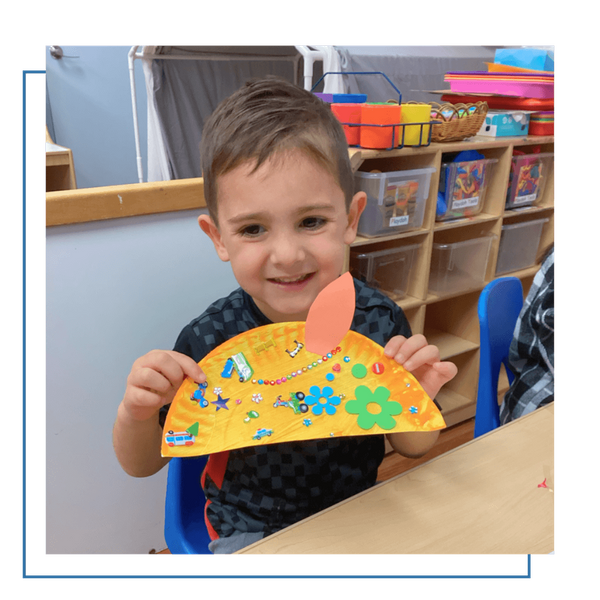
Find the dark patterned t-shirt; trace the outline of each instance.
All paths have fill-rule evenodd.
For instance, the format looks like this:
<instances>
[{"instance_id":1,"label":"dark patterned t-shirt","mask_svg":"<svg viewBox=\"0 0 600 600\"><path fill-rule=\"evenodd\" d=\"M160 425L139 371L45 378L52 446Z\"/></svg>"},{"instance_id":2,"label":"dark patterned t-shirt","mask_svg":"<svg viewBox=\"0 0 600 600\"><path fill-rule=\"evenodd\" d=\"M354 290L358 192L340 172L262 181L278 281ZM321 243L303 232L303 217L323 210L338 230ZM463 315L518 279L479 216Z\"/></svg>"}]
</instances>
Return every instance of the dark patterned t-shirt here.
<instances>
[{"instance_id":1,"label":"dark patterned t-shirt","mask_svg":"<svg viewBox=\"0 0 600 600\"><path fill-rule=\"evenodd\" d=\"M206 496L206 522L212 539L228 537L237 533L260 532L268 535L373 486L384 454L384 439L382 435L358 436L272 444L233 450L210 455L201 483ZM227 297L219 300L183 329L173 349L192 357L197 363L214 348L242 332L272 323L260 311L247 293L239 288ZM356 307L351 329L364 335L382 346L394 335L411 336L410 327L402 310L386 296L355 279ZM163 425L168 407L164 407L160 418Z\"/></svg>"}]
</instances>

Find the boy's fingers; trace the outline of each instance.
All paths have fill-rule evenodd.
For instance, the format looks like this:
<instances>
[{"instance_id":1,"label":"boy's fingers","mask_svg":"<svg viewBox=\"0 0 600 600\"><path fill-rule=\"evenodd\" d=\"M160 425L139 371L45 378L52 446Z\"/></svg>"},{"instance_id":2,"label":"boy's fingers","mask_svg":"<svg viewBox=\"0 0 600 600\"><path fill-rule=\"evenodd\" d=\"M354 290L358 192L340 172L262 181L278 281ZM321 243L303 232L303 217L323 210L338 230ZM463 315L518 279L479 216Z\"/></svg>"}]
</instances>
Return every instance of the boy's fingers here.
<instances>
[{"instance_id":1,"label":"boy's fingers","mask_svg":"<svg viewBox=\"0 0 600 600\"><path fill-rule=\"evenodd\" d=\"M168 351L168 354L178 363L185 375L191 378L198 383L204 383L206 380L206 376L201 368L193 359L186 355L173 351Z\"/></svg>"},{"instance_id":2,"label":"boy's fingers","mask_svg":"<svg viewBox=\"0 0 600 600\"><path fill-rule=\"evenodd\" d=\"M443 362L439 362L433 365L436 370L440 375L446 379L446 382L454 378L458 372L457 366L453 363L449 361L445 361Z\"/></svg>"},{"instance_id":3,"label":"boy's fingers","mask_svg":"<svg viewBox=\"0 0 600 600\"><path fill-rule=\"evenodd\" d=\"M145 388L135 387L130 392L133 405L141 407L153 408L162 406L165 402L165 398L155 391L146 389Z\"/></svg>"},{"instance_id":4,"label":"boy's fingers","mask_svg":"<svg viewBox=\"0 0 600 600\"><path fill-rule=\"evenodd\" d=\"M403 336L393 336L388 342L384 348L384 353L387 357L392 358L397 354L399 350L406 341L408 339Z\"/></svg>"},{"instance_id":5,"label":"boy's fingers","mask_svg":"<svg viewBox=\"0 0 600 600\"><path fill-rule=\"evenodd\" d=\"M131 385L164 394L171 389L172 385L171 381L166 377L155 369L148 367L142 367L134 371L130 377L129 382Z\"/></svg>"},{"instance_id":6,"label":"boy's fingers","mask_svg":"<svg viewBox=\"0 0 600 600\"><path fill-rule=\"evenodd\" d=\"M423 334L417 334L412 336L404 341L394 356L394 360L400 364L404 365L405 361L409 359L419 350L427 346L427 340Z\"/></svg>"},{"instance_id":7,"label":"boy's fingers","mask_svg":"<svg viewBox=\"0 0 600 600\"><path fill-rule=\"evenodd\" d=\"M153 351L143 357L138 364L138 368L148 368L154 370L163 375L170 383L174 387L178 387L187 375L195 381L202 384L207 378L197 363L192 359L186 355L173 351Z\"/></svg>"},{"instance_id":8,"label":"boy's fingers","mask_svg":"<svg viewBox=\"0 0 600 600\"><path fill-rule=\"evenodd\" d=\"M403 365L409 371L416 369L425 364L433 365L435 363L439 362L440 357L439 354L439 349L433 345L426 345L419 349L406 360Z\"/></svg>"}]
</instances>

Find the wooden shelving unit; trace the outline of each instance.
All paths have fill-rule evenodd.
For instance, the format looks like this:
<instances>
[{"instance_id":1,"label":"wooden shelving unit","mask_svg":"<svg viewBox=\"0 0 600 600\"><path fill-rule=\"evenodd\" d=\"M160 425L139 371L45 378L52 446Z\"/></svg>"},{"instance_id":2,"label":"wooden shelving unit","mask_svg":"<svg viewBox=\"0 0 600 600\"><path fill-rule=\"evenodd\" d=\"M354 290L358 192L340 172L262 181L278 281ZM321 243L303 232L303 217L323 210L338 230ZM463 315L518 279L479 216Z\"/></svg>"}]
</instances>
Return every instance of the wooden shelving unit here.
<instances>
[{"instance_id":1,"label":"wooden shelving unit","mask_svg":"<svg viewBox=\"0 0 600 600\"><path fill-rule=\"evenodd\" d=\"M55 144L51 138L46 127L46 192L50 192L62 190L71 190L77 188L73 157L71 149Z\"/></svg>"},{"instance_id":2,"label":"wooden shelving unit","mask_svg":"<svg viewBox=\"0 0 600 600\"><path fill-rule=\"evenodd\" d=\"M480 293L485 285L496 277L496 269L502 226L543 218L548 219L543 228L535 265L518 271L502 274L520 277L526 294L538 269L542 256L554 240L554 169L549 173L541 201L534 207L517 210L504 210L513 149L527 150L533 146L541 146L541 152L554 152L554 136L532 137L521 138L475 138L462 142L440 144L435 142L426 147L406 148L390 151L350 149L352 166L356 170L368 171L376 169L383 172L433 167L437 170L432 178L422 227L416 230L377 238L358 237L352 246L373 249L391 248L417 242L421 244L416 261L411 272L406 296L397 302L404 310L414 333L421 333L440 348L442 359L454 362L460 368L457 377L442 390L437 398L448 427L470 419L475 415L479 358L479 327L477 315L477 304ZM498 159L486 195L483 211L475 217L440 223L435 221L436 204L443 153L476 149L488 158ZM447 243L489 235L495 235L484 283L442 297L428 292L433 242ZM348 251L347 266L352 271L352 262Z\"/></svg>"},{"instance_id":3,"label":"wooden shelving unit","mask_svg":"<svg viewBox=\"0 0 600 600\"><path fill-rule=\"evenodd\" d=\"M495 277L502 225L543 218L549 221L543 226L536 265L508 274L520 278L527 293L543 255L554 239L554 172L549 173L542 199L536 207L518 210L504 210L513 148L526 149L539 144L542 152L554 152L554 136L522 138L473 138L468 141L386 151L350 149L350 158L354 169L389 171L407 170L432 166L437 170L432 178L421 228L394 235L375 238L358 237L352 247L379 249L421 243L410 277L406 296L397 302L407 316L414 333L423 333L440 348L442 358L453 361L459 368L459 375L441 391L437 398L449 427L474 417L479 357L479 328L477 316L477 301L484 286ZM51 226L204 207L202 178L85 189L67 189L75 186L74 177L56 186L57 191L47 191L47 225ZM440 223L434 221L442 154L476 148L487 158L497 159L482 213L472 218ZM428 291L433 243L479 237L490 233L495 235L485 279L480 285L440 297ZM351 269L350 250L346 257L346 269Z\"/></svg>"}]
</instances>

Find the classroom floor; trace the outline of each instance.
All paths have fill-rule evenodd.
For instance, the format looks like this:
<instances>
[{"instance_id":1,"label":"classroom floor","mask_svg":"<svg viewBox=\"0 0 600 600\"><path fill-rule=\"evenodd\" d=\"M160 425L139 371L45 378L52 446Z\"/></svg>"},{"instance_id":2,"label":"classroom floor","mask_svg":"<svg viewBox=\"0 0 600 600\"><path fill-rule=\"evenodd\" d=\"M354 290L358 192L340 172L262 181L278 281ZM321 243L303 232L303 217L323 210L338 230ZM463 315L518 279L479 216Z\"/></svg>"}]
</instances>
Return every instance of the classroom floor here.
<instances>
[{"instance_id":1,"label":"classroom floor","mask_svg":"<svg viewBox=\"0 0 600 600\"><path fill-rule=\"evenodd\" d=\"M440 436L436 444L432 450L424 456L418 459L411 459L403 457L394 452L386 455L380 467L378 475L378 481L385 481L434 458L466 443L473 439L474 431L474 418L441 431ZM158 554L170 554L168 549L155 553Z\"/></svg>"}]
</instances>

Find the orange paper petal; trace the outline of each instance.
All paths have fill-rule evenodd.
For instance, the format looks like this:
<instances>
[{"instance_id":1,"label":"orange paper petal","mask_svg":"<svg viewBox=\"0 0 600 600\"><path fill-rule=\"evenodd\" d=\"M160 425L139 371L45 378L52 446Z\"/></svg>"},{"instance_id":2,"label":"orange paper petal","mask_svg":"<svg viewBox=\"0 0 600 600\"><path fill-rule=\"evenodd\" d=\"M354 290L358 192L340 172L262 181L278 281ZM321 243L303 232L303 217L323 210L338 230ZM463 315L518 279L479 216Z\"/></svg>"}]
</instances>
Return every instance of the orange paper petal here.
<instances>
[{"instance_id":1,"label":"orange paper petal","mask_svg":"<svg viewBox=\"0 0 600 600\"><path fill-rule=\"evenodd\" d=\"M350 328L354 314L355 306L355 292L353 279L348 271L323 289L312 304L307 317L305 328L305 342L307 350L316 354L325 355L338 345Z\"/></svg>"}]
</instances>

